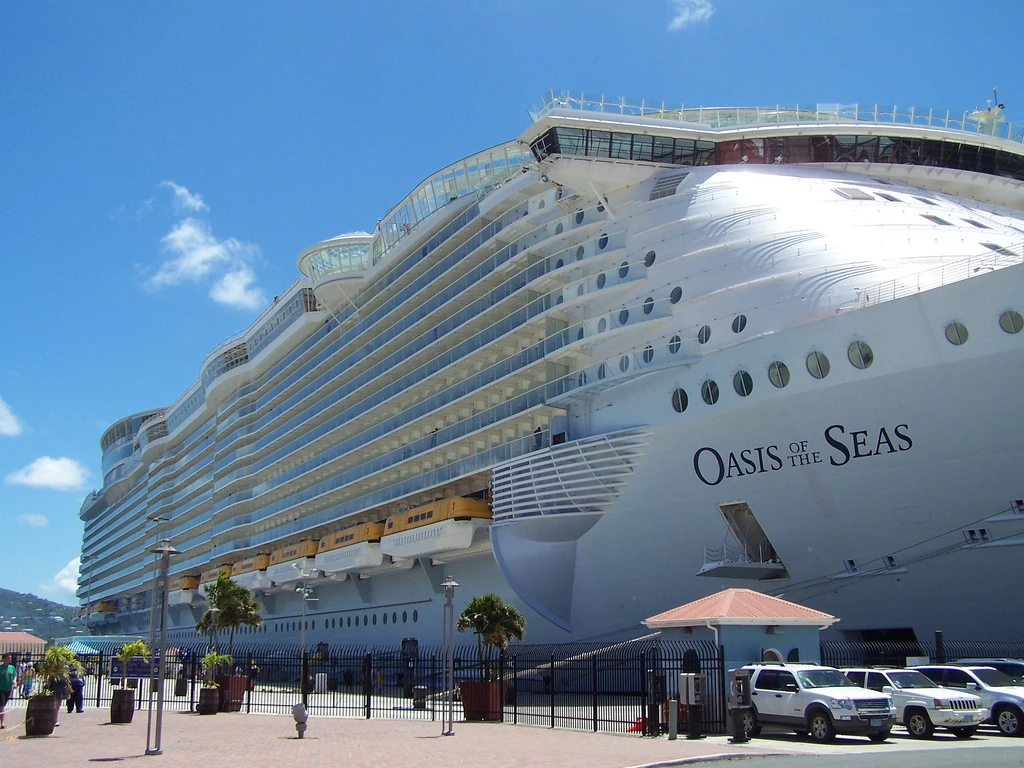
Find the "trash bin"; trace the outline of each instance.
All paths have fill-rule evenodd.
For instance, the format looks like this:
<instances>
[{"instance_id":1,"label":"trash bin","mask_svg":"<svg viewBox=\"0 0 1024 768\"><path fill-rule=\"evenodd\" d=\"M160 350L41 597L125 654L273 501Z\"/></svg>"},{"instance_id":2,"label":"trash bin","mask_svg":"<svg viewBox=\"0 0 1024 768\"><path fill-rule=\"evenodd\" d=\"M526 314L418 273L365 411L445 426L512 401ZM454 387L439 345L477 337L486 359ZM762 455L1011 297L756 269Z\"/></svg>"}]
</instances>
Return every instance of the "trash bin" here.
<instances>
[{"instance_id":1,"label":"trash bin","mask_svg":"<svg viewBox=\"0 0 1024 768\"><path fill-rule=\"evenodd\" d=\"M187 679L183 670L180 670L176 678L174 690L174 695L180 697L187 695Z\"/></svg>"},{"instance_id":2,"label":"trash bin","mask_svg":"<svg viewBox=\"0 0 1024 768\"><path fill-rule=\"evenodd\" d=\"M414 709L425 709L426 705L427 687L422 685L412 686L412 700Z\"/></svg>"}]
</instances>

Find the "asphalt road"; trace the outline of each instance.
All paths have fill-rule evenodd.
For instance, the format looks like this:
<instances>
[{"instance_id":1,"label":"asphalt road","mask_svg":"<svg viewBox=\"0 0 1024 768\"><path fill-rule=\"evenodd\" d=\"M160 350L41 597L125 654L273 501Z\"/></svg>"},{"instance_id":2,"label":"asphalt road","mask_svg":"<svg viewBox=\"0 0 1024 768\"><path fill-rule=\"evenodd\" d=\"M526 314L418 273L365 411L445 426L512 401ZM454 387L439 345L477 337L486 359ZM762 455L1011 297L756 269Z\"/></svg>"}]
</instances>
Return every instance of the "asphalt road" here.
<instances>
[{"instance_id":1,"label":"asphalt road","mask_svg":"<svg viewBox=\"0 0 1024 768\"><path fill-rule=\"evenodd\" d=\"M759 758L757 764L765 768L859 768L965 768L1020 768L1024 763L1024 743L965 751L955 750L928 750L871 754L862 752L844 755L840 754L767 757Z\"/></svg>"}]
</instances>

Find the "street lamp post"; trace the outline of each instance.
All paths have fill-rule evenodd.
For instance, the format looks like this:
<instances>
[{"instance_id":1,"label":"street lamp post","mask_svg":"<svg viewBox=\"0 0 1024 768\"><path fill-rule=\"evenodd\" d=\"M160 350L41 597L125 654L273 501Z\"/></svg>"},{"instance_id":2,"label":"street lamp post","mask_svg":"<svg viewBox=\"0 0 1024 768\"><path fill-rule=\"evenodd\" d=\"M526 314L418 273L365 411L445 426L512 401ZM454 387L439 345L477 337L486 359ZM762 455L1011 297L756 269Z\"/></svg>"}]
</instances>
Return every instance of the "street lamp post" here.
<instances>
[{"instance_id":1,"label":"street lamp post","mask_svg":"<svg viewBox=\"0 0 1024 768\"><path fill-rule=\"evenodd\" d=\"M151 591L149 625L149 643L148 648L152 651L156 641L155 635L156 621L156 607L157 579L160 563L160 558L158 556L154 558L153 569L153 586ZM148 516L147 521L154 524L157 535L152 552L159 552L159 547L161 542L159 538L159 528L161 523L169 521L170 518L159 516ZM150 704L152 704L153 685L150 685Z\"/></svg>"},{"instance_id":2,"label":"street lamp post","mask_svg":"<svg viewBox=\"0 0 1024 768\"><path fill-rule=\"evenodd\" d=\"M151 676L149 716L147 726L147 746L145 755L157 755L162 754L161 744L162 718L164 703L164 686L165 678L164 671L166 652L166 630L168 619L168 606L167 591L170 557L181 553L165 539L159 542L152 552L160 556L162 577L160 627L158 648L151 666ZM157 687L157 708L155 738L151 748L150 739L153 706L152 697L153 682Z\"/></svg>"},{"instance_id":3,"label":"street lamp post","mask_svg":"<svg viewBox=\"0 0 1024 768\"><path fill-rule=\"evenodd\" d=\"M445 599L443 610L443 676L442 689L447 692L442 721L442 736L454 735L453 725L454 711L454 611L453 599L455 588L460 585L449 575L441 585L444 589Z\"/></svg>"},{"instance_id":4,"label":"street lamp post","mask_svg":"<svg viewBox=\"0 0 1024 768\"><path fill-rule=\"evenodd\" d=\"M301 647L300 658L300 676L301 678L300 693L305 704L307 694L309 673L306 649L305 629L306 625L306 606L308 601L315 601L319 598L311 598L312 590L304 580L300 587L296 588L296 592L300 593L302 603L301 610L300 633L300 643Z\"/></svg>"}]
</instances>

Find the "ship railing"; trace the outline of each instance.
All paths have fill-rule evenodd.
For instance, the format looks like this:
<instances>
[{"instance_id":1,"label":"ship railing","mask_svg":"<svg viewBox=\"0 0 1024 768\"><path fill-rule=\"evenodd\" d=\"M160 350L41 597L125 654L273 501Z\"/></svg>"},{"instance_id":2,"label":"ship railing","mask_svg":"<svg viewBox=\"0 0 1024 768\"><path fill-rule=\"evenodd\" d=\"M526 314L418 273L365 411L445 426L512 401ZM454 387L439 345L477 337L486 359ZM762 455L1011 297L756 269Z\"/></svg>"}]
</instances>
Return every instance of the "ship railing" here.
<instances>
[{"instance_id":1,"label":"ship railing","mask_svg":"<svg viewBox=\"0 0 1024 768\"><path fill-rule=\"evenodd\" d=\"M861 306L865 307L901 298L941 287L970 278L987 274L994 271L1024 263L1024 244L1018 244L1015 248L1019 254L1008 248L1000 247L990 253L974 255L958 261L924 270L915 274L889 280L865 289L861 296Z\"/></svg>"},{"instance_id":2,"label":"ship railing","mask_svg":"<svg viewBox=\"0 0 1024 768\"><path fill-rule=\"evenodd\" d=\"M752 553L747 547L724 545L718 548L704 547L704 564L729 563L767 563L774 562L775 553L758 546L756 553Z\"/></svg>"},{"instance_id":3,"label":"ship railing","mask_svg":"<svg viewBox=\"0 0 1024 768\"><path fill-rule=\"evenodd\" d=\"M929 127L976 134L980 133L1024 144L1024 124L1008 122L998 118L1000 109L971 110L960 113L910 107L851 104L817 104L813 106L735 107L688 107L664 102L631 99L581 93L549 91L529 114L535 122L556 110L571 110L634 117L653 117L658 119L697 124L715 129L725 129L747 126L849 122L887 123Z\"/></svg>"}]
</instances>

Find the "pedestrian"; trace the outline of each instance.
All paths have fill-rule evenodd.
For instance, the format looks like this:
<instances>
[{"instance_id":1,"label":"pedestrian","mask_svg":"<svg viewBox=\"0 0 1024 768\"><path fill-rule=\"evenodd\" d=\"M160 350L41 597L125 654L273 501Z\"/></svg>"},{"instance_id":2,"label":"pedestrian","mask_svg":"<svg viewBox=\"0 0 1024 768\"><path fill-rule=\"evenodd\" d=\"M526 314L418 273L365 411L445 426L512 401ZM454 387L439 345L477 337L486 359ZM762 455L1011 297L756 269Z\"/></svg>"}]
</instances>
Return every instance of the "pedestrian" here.
<instances>
[{"instance_id":1,"label":"pedestrian","mask_svg":"<svg viewBox=\"0 0 1024 768\"><path fill-rule=\"evenodd\" d=\"M11 662L11 653L5 653L0 659L0 729L6 728L5 718L6 714L5 712L7 703L11 697L17 676L17 670Z\"/></svg>"},{"instance_id":2,"label":"pedestrian","mask_svg":"<svg viewBox=\"0 0 1024 768\"><path fill-rule=\"evenodd\" d=\"M260 670L255 661L254 660L250 662L248 673L248 689L251 693L255 688Z\"/></svg>"},{"instance_id":3,"label":"pedestrian","mask_svg":"<svg viewBox=\"0 0 1024 768\"><path fill-rule=\"evenodd\" d=\"M62 676L49 678L46 683L46 688L55 699L54 725L59 727L59 713L61 708L61 704L67 700L69 695L67 673L65 672Z\"/></svg>"},{"instance_id":4,"label":"pedestrian","mask_svg":"<svg viewBox=\"0 0 1024 768\"><path fill-rule=\"evenodd\" d=\"M35 676L35 666L31 663L26 663L24 671L22 672L20 680L22 688L22 694L23 698L27 699L31 697Z\"/></svg>"},{"instance_id":5,"label":"pedestrian","mask_svg":"<svg viewBox=\"0 0 1024 768\"><path fill-rule=\"evenodd\" d=\"M70 690L67 702L67 712L70 714L73 710L80 714L84 711L83 691L84 687L84 681L83 677L79 675L76 669L72 668L69 673L70 679Z\"/></svg>"}]
</instances>

